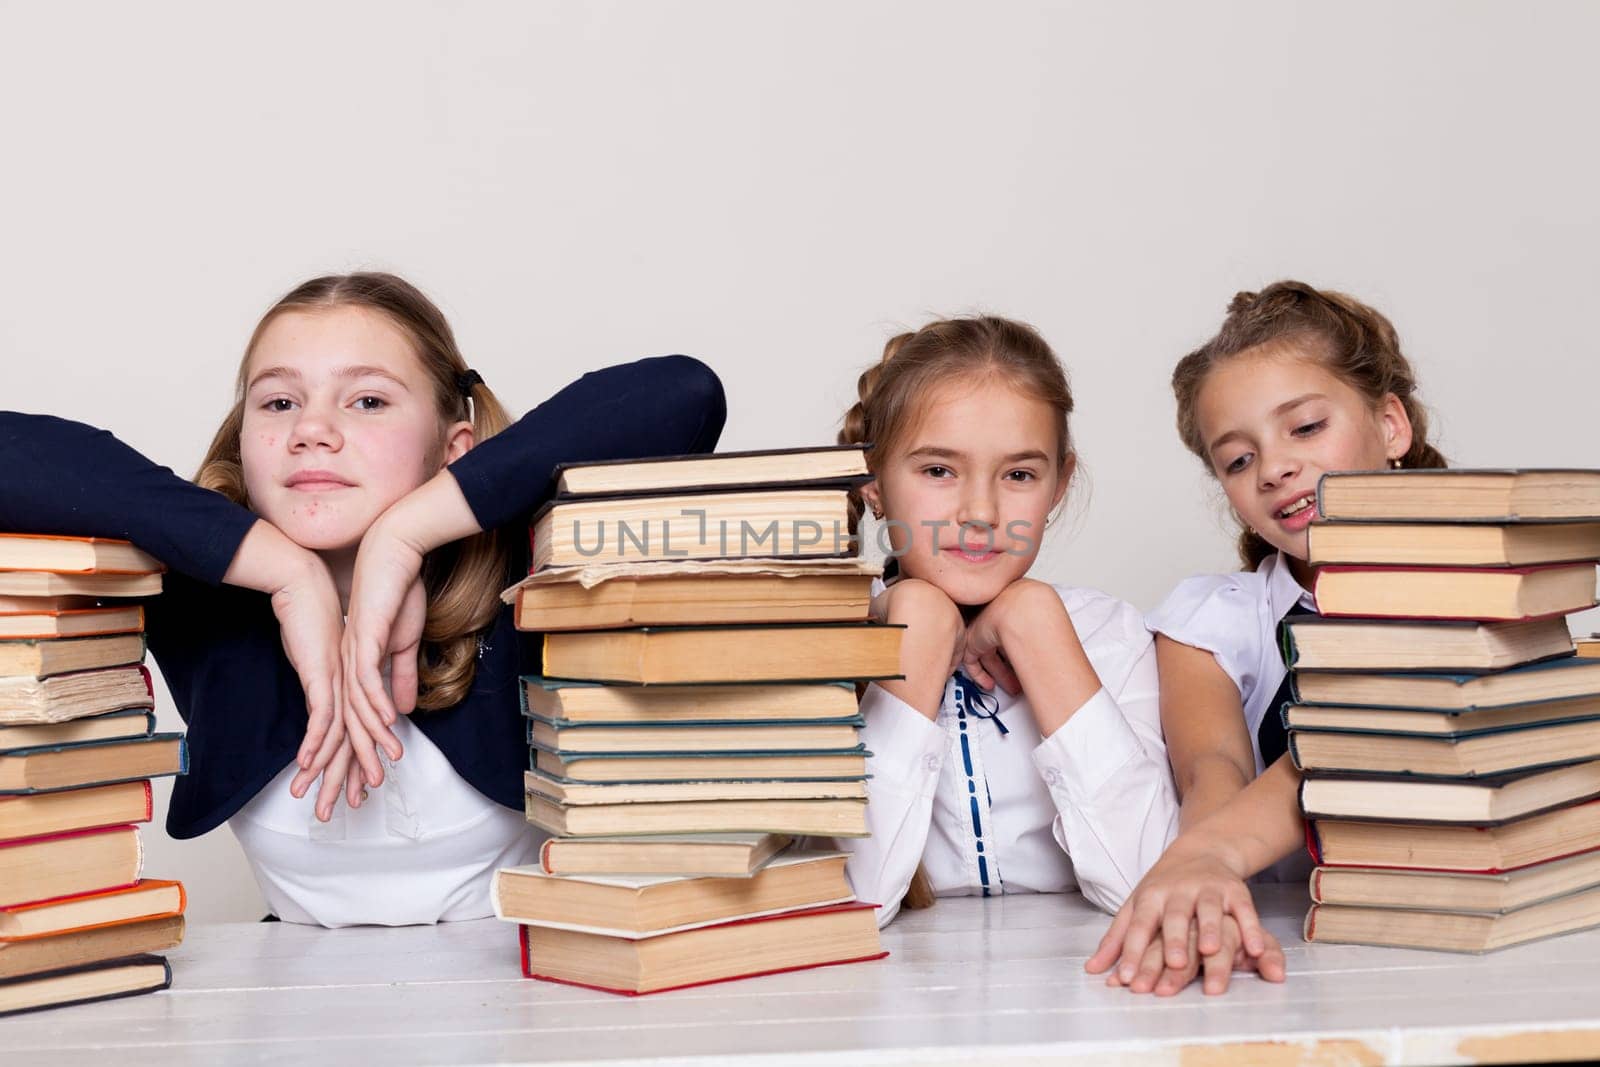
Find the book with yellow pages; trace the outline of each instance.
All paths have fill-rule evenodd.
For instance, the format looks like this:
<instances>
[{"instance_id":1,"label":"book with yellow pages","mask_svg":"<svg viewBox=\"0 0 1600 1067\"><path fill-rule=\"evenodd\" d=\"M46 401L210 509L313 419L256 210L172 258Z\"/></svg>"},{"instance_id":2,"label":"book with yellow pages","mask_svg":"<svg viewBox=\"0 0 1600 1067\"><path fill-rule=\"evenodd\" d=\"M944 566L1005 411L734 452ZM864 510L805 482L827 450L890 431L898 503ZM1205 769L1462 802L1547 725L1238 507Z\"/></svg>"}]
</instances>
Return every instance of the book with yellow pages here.
<instances>
[{"instance_id":1,"label":"book with yellow pages","mask_svg":"<svg viewBox=\"0 0 1600 1067\"><path fill-rule=\"evenodd\" d=\"M606 495L660 491L688 491L745 486L856 483L870 477L863 446L847 445L714 453L559 465L556 469L557 493L562 497Z\"/></svg>"},{"instance_id":2,"label":"book with yellow pages","mask_svg":"<svg viewBox=\"0 0 1600 1067\"><path fill-rule=\"evenodd\" d=\"M144 575L160 573L166 568L159 561L126 541L116 539L11 533L0 534L0 570L119 575Z\"/></svg>"},{"instance_id":3,"label":"book with yellow pages","mask_svg":"<svg viewBox=\"0 0 1600 1067\"><path fill-rule=\"evenodd\" d=\"M1304 935L1306 942L1354 944L1476 953L1492 951L1600 925L1600 888L1591 888L1510 911L1492 912L1433 911L1413 909L1313 904L1305 920Z\"/></svg>"},{"instance_id":4,"label":"book with yellow pages","mask_svg":"<svg viewBox=\"0 0 1600 1067\"><path fill-rule=\"evenodd\" d=\"M876 623L844 623L777 626L639 628L627 630L551 633L544 636L542 675L552 677L623 684L756 683L844 680L877 680L900 677L900 645L904 626Z\"/></svg>"},{"instance_id":5,"label":"book with yellow pages","mask_svg":"<svg viewBox=\"0 0 1600 1067\"><path fill-rule=\"evenodd\" d=\"M528 821L549 833L561 836L591 836L725 832L761 832L803 836L831 836L858 837L867 835L864 799L827 799L640 802L588 805L565 805L532 792L525 795L525 809Z\"/></svg>"},{"instance_id":6,"label":"book with yellow pages","mask_svg":"<svg viewBox=\"0 0 1600 1067\"><path fill-rule=\"evenodd\" d=\"M642 726L609 724L568 726L533 716L527 720L527 737L529 744L569 754L585 753L774 752L853 748L860 744L859 729L865 721L857 715L842 721L810 723L705 724L674 724Z\"/></svg>"},{"instance_id":7,"label":"book with yellow pages","mask_svg":"<svg viewBox=\"0 0 1600 1067\"><path fill-rule=\"evenodd\" d=\"M66 638L0 640L0 675L40 678L61 674L136 664L144 660L145 642L142 632L116 635Z\"/></svg>"},{"instance_id":8,"label":"book with yellow pages","mask_svg":"<svg viewBox=\"0 0 1600 1067\"><path fill-rule=\"evenodd\" d=\"M842 903L853 899L843 853L788 851L778 856L749 878L658 876L555 876L533 866L499 869L490 892L496 916L503 920L626 937L635 937L687 929L733 919L752 918L792 909Z\"/></svg>"},{"instance_id":9,"label":"book with yellow pages","mask_svg":"<svg viewBox=\"0 0 1600 1067\"><path fill-rule=\"evenodd\" d=\"M1317 513L1326 520L1364 520L1394 522L1483 522L1600 521L1600 469L1485 469L1457 468L1327 473L1318 480Z\"/></svg>"},{"instance_id":10,"label":"book with yellow pages","mask_svg":"<svg viewBox=\"0 0 1600 1067\"><path fill-rule=\"evenodd\" d=\"M1498 524L1422 524L1315 522L1308 529L1308 564L1452 566L1519 566L1600 559L1600 523Z\"/></svg>"},{"instance_id":11,"label":"book with yellow pages","mask_svg":"<svg viewBox=\"0 0 1600 1067\"><path fill-rule=\"evenodd\" d=\"M594 838L547 838L541 847L539 867L547 873L562 875L674 875L743 878L751 877L792 841L787 835L764 833L712 833Z\"/></svg>"},{"instance_id":12,"label":"book with yellow pages","mask_svg":"<svg viewBox=\"0 0 1600 1067\"><path fill-rule=\"evenodd\" d=\"M766 722L792 723L851 719L859 713L855 687L847 682L753 685L616 686L525 676L522 680L523 712L563 725L613 723L617 724L662 725L670 723L723 724Z\"/></svg>"},{"instance_id":13,"label":"book with yellow pages","mask_svg":"<svg viewBox=\"0 0 1600 1067\"><path fill-rule=\"evenodd\" d=\"M711 926L634 938L521 924L523 973L530 977L633 995L814 967L879 959L887 954L880 945L874 903L849 903L793 911L752 919L731 920Z\"/></svg>"},{"instance_id":14,"label":"book with yellow pages","mask_svg":"<svg viewBox=\"0 0 1600 1067\"><path fill-rule=\"evenodd\" d=\"M539 571L547 567L593 563L617 564L651 560L746 558L759 557L795 558L855 556L857 544L849 530L849 492L847 488L811 487L680 495L631 496L550 501L532 517L530 570Z\"/></svg>"},{"instance_id":15,"label":"book with yellow pages","mask_svg":"<svg viewBox=\"0 0 1600 1067\"><path fill-rule=\"evenodd\" d=\"M866 776L866 759L871 753L858 746L845 750L820 750L800 752L720 753L693 752L616 754L612 753L563 753L535 747L530 750L530 767L547 775L576 782L674 782L720 780L780 780L860 778Z\"/></svg>"},{"instance_id":16,"label":"book with yellow pages","mask_svg":"<svg viewBox=\"0 0 1600 1067\"><path fill-rule=\"evenodd\" d=\"M171 971L165 958L148 954L90 963L0 980L0 1016L78 1004L83 1004L160 991L170 987Z\"/></svg>"}]
</instances>

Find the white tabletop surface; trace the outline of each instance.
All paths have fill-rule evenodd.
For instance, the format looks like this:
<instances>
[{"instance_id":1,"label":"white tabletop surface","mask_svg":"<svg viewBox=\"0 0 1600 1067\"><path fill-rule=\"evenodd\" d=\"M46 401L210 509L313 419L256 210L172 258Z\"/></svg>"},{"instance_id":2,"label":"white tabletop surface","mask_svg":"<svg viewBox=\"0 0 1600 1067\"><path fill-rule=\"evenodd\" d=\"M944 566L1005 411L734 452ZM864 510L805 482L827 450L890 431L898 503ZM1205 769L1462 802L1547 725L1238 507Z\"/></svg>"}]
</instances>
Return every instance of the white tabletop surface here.
<instances>
[{"instance_id":1,"label":"white tabletop surface","mask_svg":"<svg viewBox=\"0 0 1600 1067\"><path fill-rule=\"evenodd\" d=\"M270 1062L309 1067L330 1063L664 1062L680 1058L746 1063L926 1063L1222 1064L1449 1063L1600 1056L1600 930L1484 956L1305 944L1298 935L1305 904L1303 888L1276 887L1257 893L1262 912L1286 946L1290 976L1283 986L1240 975L1227 995L1207 998L1195 987L1164 1000L1110 989L1081 970L1107 922L1077 895L941 900L931 911L904 913L883 935L889 958L630 999L520 977L514 926L487 920L426 928L325 930L277 923L199 926L171 953L174 987L165 993L0 1019L0 1057L7 1065L66 1062L111 1065Z\"/></svg>"}]
</instances>

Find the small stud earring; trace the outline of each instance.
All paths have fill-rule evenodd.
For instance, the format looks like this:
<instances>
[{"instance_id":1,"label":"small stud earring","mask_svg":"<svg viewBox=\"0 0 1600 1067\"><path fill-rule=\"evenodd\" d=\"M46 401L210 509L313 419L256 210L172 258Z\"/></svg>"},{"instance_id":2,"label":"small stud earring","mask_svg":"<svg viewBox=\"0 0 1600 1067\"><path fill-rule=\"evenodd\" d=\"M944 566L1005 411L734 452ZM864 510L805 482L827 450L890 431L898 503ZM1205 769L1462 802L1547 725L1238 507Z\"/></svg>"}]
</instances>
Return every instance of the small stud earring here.
<instances>
[{"instance_id":1,"label":"small stud earring","mask_svg":"<svg viewBox=\"0 0 1600 1067\"><path fill-rule=\"evenodd\" d=\"M1390 458L1390 465L1391 469L1401 469L1403 465L1403 460L1399 457Z\"/></svg>"}]
</instances>

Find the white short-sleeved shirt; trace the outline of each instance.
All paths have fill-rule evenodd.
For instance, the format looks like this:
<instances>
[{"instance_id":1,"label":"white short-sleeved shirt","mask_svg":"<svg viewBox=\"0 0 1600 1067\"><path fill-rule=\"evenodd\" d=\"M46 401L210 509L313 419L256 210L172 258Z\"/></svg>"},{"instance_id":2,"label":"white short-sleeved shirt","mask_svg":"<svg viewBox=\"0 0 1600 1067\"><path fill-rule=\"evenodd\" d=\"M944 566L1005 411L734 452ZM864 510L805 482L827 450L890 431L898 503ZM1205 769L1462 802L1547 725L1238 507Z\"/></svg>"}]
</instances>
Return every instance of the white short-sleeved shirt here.
<instances>
[{"instance_id":1,"label":"white short-sleeved shirt","mask_svg":"<svg viewBox=\"0 0 1600 1067\"><path fill-rule=\"evenodd\" d=\"M1279 624L1297 604L1314 611L1315 601L1293 576L1287 559L1281 552L1265 558L1254 571L1192 577L1181 582L1146 619L1149 629L1180 643L1211 652L1219 666L1238 687L1258 777L1264 769L1258 737L1265 715L1279 713L1273 699L1287 674L1277 636ZM1271 867L1273 880L1298 881L1309 872L1305 857L1293 857Z\"/></svg>"},{"instance_id":2,"label":"white short-sleeved shirt","mask_svg":"<svg viewBox=\"0 0 1600 1067\"><path fill-rule=\"evenodd\" d=\"M937 895L992 895L1010 892L1061 892L1077 888L1098 907L1114 912L1176 834L1178 803L1161 735L1154 646L1138 610L1097 590L1056 587L1102 686L1049 738L1041 738L1026 696L984 691L956 676L948 681L936 722L876 685L869 685L861 704L869 771L867 818L872 837L838 842L850 855L848 871L858 898L883 905L880 924L893 918L920 861Z\"/></svg>"},{"instance_id":3,"label":"white short-sleeved shirt","mask_svg":"<svg viewBox=\"0 0 1600 1067\"><path fill-rule=\"evenodd\" d=\"M285 921L327 926L428 924L493 916L489 887L496 868L534 863L542 837L520 814L482 796L458 774L435 745L404 715L392 727L405 752L397 764L379 752L386 778L357 810L348 807L341 793L328 824L316 819L314 808L320 781L297 800L288 790L299 765L292 763L229 820L271 912Z\"/></svg>"}]
</instances>

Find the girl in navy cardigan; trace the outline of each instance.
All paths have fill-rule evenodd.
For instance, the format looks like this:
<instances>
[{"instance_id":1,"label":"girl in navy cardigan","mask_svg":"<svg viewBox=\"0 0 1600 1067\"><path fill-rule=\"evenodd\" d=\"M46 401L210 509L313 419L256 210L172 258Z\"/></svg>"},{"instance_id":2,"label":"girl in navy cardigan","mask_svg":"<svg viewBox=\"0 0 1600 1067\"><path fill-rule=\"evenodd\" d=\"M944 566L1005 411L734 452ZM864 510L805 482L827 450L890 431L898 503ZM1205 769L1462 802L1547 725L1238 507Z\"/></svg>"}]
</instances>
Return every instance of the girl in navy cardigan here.
<instances>
[{"instance_id":1,"label":"girl in navy cardigan","mask_svg":"<svg viewBox=\"0 0 1600 1067\"><path fill-rule=\"evenodd\" d=\"M538 843L522 817L526 749L517 696L518 677L537 648L516 631L498 592L527 571L527 517L552 493L555 463L710 451L727 414L720 382L706 366L682 355L650 359L585 375L514 424L460 354L446 319L424 295L397 276L370 273L318 278L298 286L268 311L245 349L236 398L193 484L149 461L102 430L47 416L0 413L0 529L127 538L170 566L164 593L147 607L148 643L188 727L192 772L175 783L167 823L173 837L195 837L229 821L275 914L287 920L329 925L417 923L489 915L488 881L497 866L531 861Z\"/></svg>"}]
</instances>

